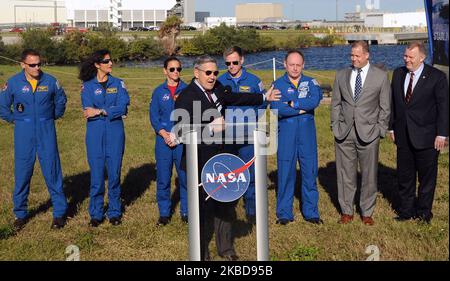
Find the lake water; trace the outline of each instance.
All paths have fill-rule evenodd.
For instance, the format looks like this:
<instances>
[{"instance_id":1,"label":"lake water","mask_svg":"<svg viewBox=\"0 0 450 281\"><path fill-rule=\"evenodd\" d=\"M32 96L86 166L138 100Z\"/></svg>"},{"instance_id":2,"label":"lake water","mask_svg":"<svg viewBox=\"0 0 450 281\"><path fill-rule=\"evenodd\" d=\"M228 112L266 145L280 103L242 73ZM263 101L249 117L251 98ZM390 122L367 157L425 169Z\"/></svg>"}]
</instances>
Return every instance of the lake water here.
<instances>
[{"instance_id":1,"label":"lake water","mask_svg":"<svg viewBox=\"0 0 450 281\"><path fill-rule=\"evenodd\" d=\"M301 49L305 57L305 70L336 70L350 65L350 54L351 48L349 44L344 46L324 47L314 47ZM387 69L392 70L399 66L403 66L403 55L406 45L372 45L370 48L370 59L371 63L384 65ZM244 65L247 65L249 69L255 69L259 70L272 69L272 58L275 57L278 62L283 62L286 51L271 51L269 52L263 52L245 55L245 61ZM161 67L163 63L163 59L153 61L149 61L144 63L136 63L130 62L125 64L126 66L145 67ZM183 67L188 68L192 68L195 57L180 57ZM222 56L215 56L219 64L219 69L225 69L224 62ZM276 63L277 69L285 69L281 63ZM427 57L427 63L431 62Z\"/></svg>"}]
</instances>

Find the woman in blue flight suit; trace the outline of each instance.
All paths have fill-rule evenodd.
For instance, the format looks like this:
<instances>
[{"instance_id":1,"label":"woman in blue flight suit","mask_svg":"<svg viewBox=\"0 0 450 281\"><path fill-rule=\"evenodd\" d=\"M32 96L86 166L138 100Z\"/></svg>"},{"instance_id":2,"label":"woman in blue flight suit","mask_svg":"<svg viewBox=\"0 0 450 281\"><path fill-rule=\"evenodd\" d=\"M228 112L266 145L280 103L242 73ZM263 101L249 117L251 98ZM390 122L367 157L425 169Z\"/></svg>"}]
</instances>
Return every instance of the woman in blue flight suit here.
<instances>
[{"instance_id":1,"label":"woman in blue flight suit","mask_svg":"<svg viewBox=\"0 0 450 281\"><path fill-rule=\"evenodd\" d=\"M187 203L186 173L180 168L183 149L183 145L176 144L170 133L174 124L170 119L171 114L174 109L175 100L186 85L180 78L181 66L181 62L175 57L169 57L164 62L164 73L167 77L166 81L157 87L153 92L149 110L150 122L156 133L155 148L155 153L157 172L157 189L156 194L160 216L156 225L166 225L170 220L172 208L171 203L170 193L172 170L174 162L177 169L180 192L180 214L182 222L187 222L188 218L187 214L188 210Z\"/></svg>"},{"instance_id":2,"label":"woman in blue flight suit","mask_svg":"<svg viewBox=\"0 0 450 281\"><path fill-rule=\"evenodd\" d=\"M105 164L108 175L108 197L109 201L107 215L111 224L120 225L122 214L120 196L121 191L120 182L122 161L125 144L125 136L123 120L127 113L127 107L129 103L129 96L123 81L110 75L113 66L109 50L100 50L95 52L81 65L79 77L83 82L81 97L84 116L87 120L86 135L87 156L91 172L91 178L89 212L91 219L89 225L96 228L104 219L103 209L105 188L105 176L104 172Z\"/></svg>"}]
</instances>

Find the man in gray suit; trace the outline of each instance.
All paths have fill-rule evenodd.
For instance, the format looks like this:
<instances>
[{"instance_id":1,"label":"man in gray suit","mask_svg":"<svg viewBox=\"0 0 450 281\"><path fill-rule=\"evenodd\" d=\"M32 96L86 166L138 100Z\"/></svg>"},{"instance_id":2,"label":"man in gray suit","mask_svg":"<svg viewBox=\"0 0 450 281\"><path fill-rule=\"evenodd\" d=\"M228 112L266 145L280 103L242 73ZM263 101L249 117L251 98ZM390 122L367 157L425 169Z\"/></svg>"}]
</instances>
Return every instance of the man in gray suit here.
<instances>
[{"instance_id":1,"label":"man in gray suit","mask_svg":"<svg viewBox=\"0 0 450 281\"><path fill-rule=\"evenodd\" d=\"M380 137L384 137L387 132L390 114L391 90L387 72L370 64L369 59L369 45L364 41L357 41L352 44L351 53L352 68L338 70L334 83L332 99L331 120L331 125L335 140L336 165L337 173L338 198L341 209L341 217L338 222L344 224L352 222L354 210L353 204L357 186L357 171L359 163L362 178L359 204L362 222L366 225L374 225L372 216L375 206L377 190L377 179L379 144Z\"/></svg>"}]
</instances>

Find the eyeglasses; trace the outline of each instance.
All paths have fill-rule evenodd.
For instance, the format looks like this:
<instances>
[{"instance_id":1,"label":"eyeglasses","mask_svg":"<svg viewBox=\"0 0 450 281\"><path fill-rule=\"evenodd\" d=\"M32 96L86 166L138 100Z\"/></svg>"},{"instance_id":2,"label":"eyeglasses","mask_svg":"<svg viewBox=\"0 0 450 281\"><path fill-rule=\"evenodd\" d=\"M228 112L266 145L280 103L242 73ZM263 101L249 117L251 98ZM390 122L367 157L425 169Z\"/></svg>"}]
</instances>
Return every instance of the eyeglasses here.
<instances>
[{"instance_id":1,"label":"eyeglasses","mask_svg":"<svg viewBox=\"0 0 450 281\"><path fill-rule=\"evenodd\" d=\"M216 71L206 70L206 71L199 68L197 69L204 72L205 72L206 75L209 76L212 74L217 77L219 73L219 72L217 69Z\"/></svg>"},{"instance_id":2,"label":"eyeglasses","mask_svg":"<svg viewBox=\"0 0 450 281\"><path fill-rule=\"evenodd\" d=\"M25 64L29 66L30 68L41 67L41 63L40 62L36 64L30 64L23 62Z\"/></svg>"},{"instance_id":3,"label":"eyeglasses","mask_svg":"<svg viewBox=\"0 0 450 281\"><path fill-rule=\"evenodd\" d=\"M101 64L107 64L113 61L112 60L112 59L104 59L98 62Z\"/></svg>"},{"instance_id":4,"label":"eyeglasses","mask_svg":"<svg viewBox=\"0 0 450 281\"><path fill-rule=\"evenodd\" d=\"M239 63L239 61L234 61L230 62L229 61L225 62L226 66L230 66L232 62L233 65L238 65Z\"/></svg>"},{"instance_id":5,"label":"eyeglasses","mask_svg":"<svg viewBox=\"0 0 450 281\"><path fill-rule=\"evenodd\" d=\"M173 67L169 68L170 73L171 72L175 72L173 71L177 70L177 72L181 72L182 70L182 68L181 67L175 68L176 67Z\"/></svg>"}]
</instances>

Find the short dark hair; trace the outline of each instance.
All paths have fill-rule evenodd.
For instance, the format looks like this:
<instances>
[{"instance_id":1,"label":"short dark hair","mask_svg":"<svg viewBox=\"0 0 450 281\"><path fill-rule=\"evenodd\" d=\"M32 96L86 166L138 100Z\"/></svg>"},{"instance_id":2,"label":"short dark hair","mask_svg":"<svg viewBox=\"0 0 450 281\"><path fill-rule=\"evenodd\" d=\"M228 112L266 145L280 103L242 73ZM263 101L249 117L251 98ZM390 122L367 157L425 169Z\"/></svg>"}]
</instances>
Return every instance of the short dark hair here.
<instances>
[{"instance_id":1,"label":"short dark hair","mask_svg":"<svg viewBox=\"0 0 450 281\"><path fill-rule=\"evenodd\" d=\"M369 53L370 53L369 50L369 46L367 42L363 40L357 40L359 41L354 41L351 45L351 47L352 49L357 47L360 46L363 50L364 52Z\"/></svg>"},{"instance_id":2,"label":"short dark hair","mask_svg":"<svg viewBox=\"0 0 450 281\"><path fill-rule=\"evenodd\" d=\"M303 53L300 50L292 49L288 51L285 56L284 60L287 61L287 59L290 55L295 53L301 56L304 62L304 57Z\"/></svg>"},{"instance_id":3,"label":"short dark hair","mask_svg":"<svg viewBox=\"0 0 450 281\"><path fill-rule=\"evenodd\" d=\"M226 48L223 53L223 57L225 58L226 56L230 55L235 52L240 56L238 57L242 57L243 56L243 52L241 48L238 46L231 46L233 47Z\"/></svg>"},{"instance_id":4,"label":"short dark hair","mask_svg":"<svg viewBox=\"0 0 450 281\"><path fill-rule=\"evenodd\" d=\"M163 64L165 69L166 67L167 69L167 67L169 63L169 62L173 61L177 61L181 66L181 62L177 57L173 56L171 56L165 59Z\"/></svg>"},{"instance_id":5,"label":"short dark hair","mask_svg":"<svg viewBox=\"0 0 450 281\"><path fill-rule=\"evenodd\" d=\"M28 56L36 56L40 57L40 53L36 50L32 49L26 49L22 51L21 56L21 61L24 62Z\"/></svg>"}]
</instances>

